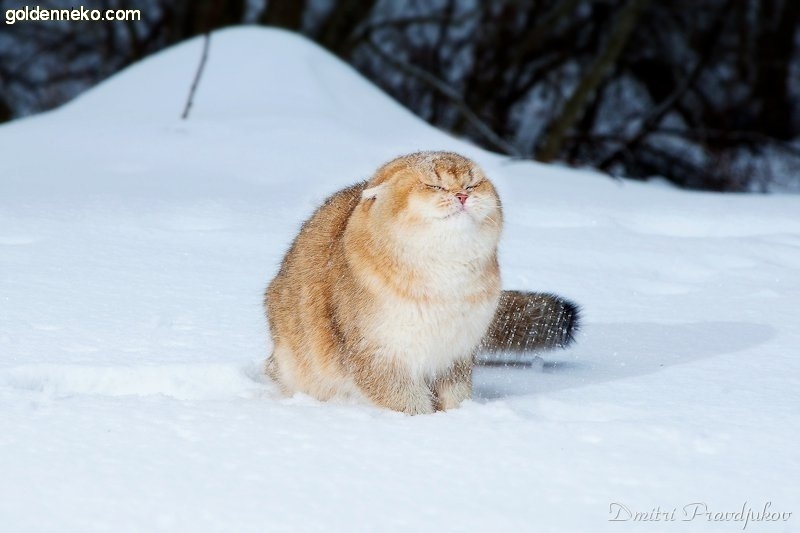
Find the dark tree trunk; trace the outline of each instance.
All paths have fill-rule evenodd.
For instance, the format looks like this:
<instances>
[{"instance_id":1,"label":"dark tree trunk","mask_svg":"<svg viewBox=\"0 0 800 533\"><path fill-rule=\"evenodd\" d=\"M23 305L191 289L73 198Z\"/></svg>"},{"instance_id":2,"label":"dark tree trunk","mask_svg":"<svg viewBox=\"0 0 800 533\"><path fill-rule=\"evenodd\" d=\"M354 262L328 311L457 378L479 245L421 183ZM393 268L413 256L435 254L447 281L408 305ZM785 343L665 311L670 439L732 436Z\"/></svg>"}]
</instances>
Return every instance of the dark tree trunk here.
<instances>
[{"instance_id":1,"label":"dark tree trunk","mask_svg":"<svg viewBox=\"0 0 800 533\"><path fill-rule=\"evenodd\" d=\"M245 12L246 0L182 0L165 4L167 15L168 43L176 42L220 28L241 23Z\"/></svg>"},{"instance_id":2,"label":"dark tree trunk","mask_svg":"<svg viewBox=\"0 0 800 533\"><path fill-rule=\"evenodd\" d=\"M566 134L573 125L579 119L589 97L600 86L608 72L612 69L629 38L643 10L650 0L630 0L628 4L622 9L606 45L585 74L570 97L565 103L561 112L552 123L549 129L544 143L536 155L537 159L544 162L549 162L555 159L561 150Z\"/></svg>"},{"instance_id":3,"label":"dark tree trunk","mask_svg":"<svg viewBox=\"0 0 800 533\"><path fill-rule=\"evenodd\" d=\"M358 26L368 19L377 0L341 0L336 2L320 27L316 40L323 46L343 58L349 57L356 43L352 38Z\"/></svg>"},{"instance_id":4,"label":"dark tree trunk","mask_svg":"<svg viewBox=\"0 0 800 533\"><path fill-rule=\"evenodd\" d=\"M260 18L260 23L266 25L279 27L294 31L302 31L303 14L306 8L306 0L268 0L266 8Z\"/></svg>"},{"instance_id":5,"label":"dark tree trunk","mask_svg":"<svg viewBox=\"0 0 800 533\"><path fill-rule=\"evenodd\" d=\"M756 130L783 140L790 140L799 134L793 127L793 103L789 87L791 62L795 49L794 42L800 16L800 3L796 0L762 0L759 21L759 33L757 41L757 56L755 60L757 67L757 75L753 92L753 99L760 103L760 109L754 125Z\"/></svg>"}]
</instances>

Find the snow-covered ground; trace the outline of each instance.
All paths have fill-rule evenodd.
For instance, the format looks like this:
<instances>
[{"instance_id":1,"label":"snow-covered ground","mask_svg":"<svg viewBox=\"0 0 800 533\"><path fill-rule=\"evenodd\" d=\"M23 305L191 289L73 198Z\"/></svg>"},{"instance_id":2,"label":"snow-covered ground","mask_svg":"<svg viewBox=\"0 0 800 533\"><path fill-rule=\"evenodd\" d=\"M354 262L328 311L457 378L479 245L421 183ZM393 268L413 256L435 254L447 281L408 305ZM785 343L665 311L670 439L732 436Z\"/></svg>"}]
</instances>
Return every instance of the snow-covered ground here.
<instances>
[{"instance_id":1,"label":"snow-covered ground","mask_svg":"<svg viewBox=\"0 0 800 533\"><path fill-rule=\"evenodd\" d=\"M799 531L800 520L800 197L691 194L659 185L619 182L587 172L506 160L437 131L414 117L347 67L307 41L276 30L240 29L217 33L189 121L178 120L202 49L198 39L137 64L61 109L0 127L0 531L698 531ZM500 258L506 287L557 292L583 305L585 326L571 350L542 354L544 365L479 368L474 399L455 411L414 418L367 406L320 403L304 397L281 398L258 370L270 347L261 305L262 292L303 219L332 191L363 178L393 156L421 149L450 149L475 158L499 186L507 217ZM755 521L766 506L788 520ZM628 509L656 520L648 523L624 521ZM713 513L731 513L726 520L709 521L697 503Z\"/></svg>"}]
</instances>

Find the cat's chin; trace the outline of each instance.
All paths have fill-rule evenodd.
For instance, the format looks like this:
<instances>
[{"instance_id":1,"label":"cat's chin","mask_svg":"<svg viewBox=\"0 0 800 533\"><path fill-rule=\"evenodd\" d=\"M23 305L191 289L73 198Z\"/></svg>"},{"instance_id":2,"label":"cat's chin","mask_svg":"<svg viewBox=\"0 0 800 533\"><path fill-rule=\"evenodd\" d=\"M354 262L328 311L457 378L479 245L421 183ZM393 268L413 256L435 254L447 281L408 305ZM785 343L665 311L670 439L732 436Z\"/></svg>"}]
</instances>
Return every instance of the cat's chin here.
<instances>
[{"instance_id":1,"label":"cat's chin","mask_svg":"<svg viewBox=\"0 0 800 533\"><path fill-rule=\"evenodd\" d=\"M474 227L478 221L468 214L464 212L456 212L437 217L434 221L442 225L442 228L449 228L448 231L459 229L468 229Z\"/></svg>"},{"instance_id":2,"label":"cat's chin","mask_svg":"<svg viewBox=\"0 0 800 533\"><path fill-rule=\"evenodd\" d=\"M448 223L461 224L469 223L474 224L478 224L482 221L476 214L467 209L459 209L437 217L441 221Z\"/></svg>"}]
</instances>

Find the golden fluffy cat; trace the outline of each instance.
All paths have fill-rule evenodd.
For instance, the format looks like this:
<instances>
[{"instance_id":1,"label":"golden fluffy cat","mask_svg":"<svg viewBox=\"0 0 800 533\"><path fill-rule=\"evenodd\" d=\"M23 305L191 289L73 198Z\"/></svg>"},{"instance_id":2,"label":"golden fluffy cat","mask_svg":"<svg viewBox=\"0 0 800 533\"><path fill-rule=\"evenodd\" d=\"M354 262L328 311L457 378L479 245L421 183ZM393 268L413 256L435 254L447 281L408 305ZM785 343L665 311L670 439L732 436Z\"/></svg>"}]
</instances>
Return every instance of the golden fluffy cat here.
<instances>
[{"instance_id":1,"label":"golden fluffy cat","mask_svg":"<svg viewBox=\"0 0 800 533\"><path fill-rule=\"evenodd\" d=\"M576 325L577 310L571 304L554 296L501 291L497 252L502 223L501 203L493 186L475 162L450 152L422 152L398 158L381 167L371 179L331 195L303 226L266 291L265 300L274 350L267 362L267 372L287 395L300 391L322 400L338 397L355 397L411 415L452 408L471 396L473 359L478 349L522 351L527 349L567 344Z\"/></svg>"}]
</instances>

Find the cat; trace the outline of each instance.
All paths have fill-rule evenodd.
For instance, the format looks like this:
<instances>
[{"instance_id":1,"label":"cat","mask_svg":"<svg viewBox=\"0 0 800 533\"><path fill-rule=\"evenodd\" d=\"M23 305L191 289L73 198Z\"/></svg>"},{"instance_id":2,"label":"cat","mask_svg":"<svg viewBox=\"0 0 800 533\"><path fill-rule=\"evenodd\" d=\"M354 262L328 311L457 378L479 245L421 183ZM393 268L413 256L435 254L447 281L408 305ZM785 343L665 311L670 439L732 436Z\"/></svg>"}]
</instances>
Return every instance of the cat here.
<instances>
[{"instance_id":1,"label":"cat","mask_svg":"<svg viewBox=\"0 0 800 533\"><path fill-rule=\"evenodd\" d=\"M569 344L577 324L577 307L554 296L502 290L497 253L503 218L501 204L494 186L473 161L452 152L421 152L397 158L380 167L371 179L342 190L329 197L303 225L267 290L264 299L274 349L266 364L266 372L286 395L302 392L318 399L355 398L410 415L452 409L471 396L473 360L478 350L517 352Z\"/></svg>"}]
</instances>

